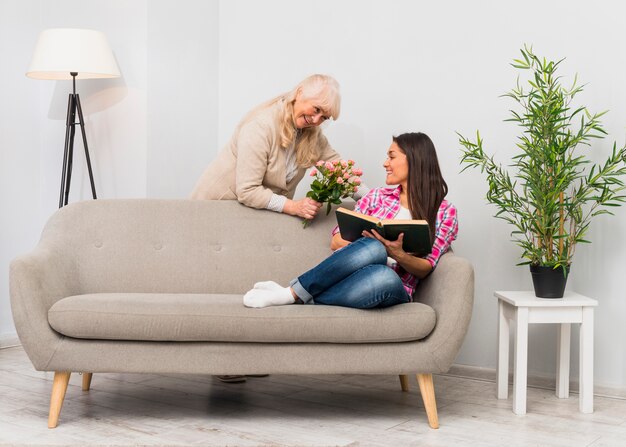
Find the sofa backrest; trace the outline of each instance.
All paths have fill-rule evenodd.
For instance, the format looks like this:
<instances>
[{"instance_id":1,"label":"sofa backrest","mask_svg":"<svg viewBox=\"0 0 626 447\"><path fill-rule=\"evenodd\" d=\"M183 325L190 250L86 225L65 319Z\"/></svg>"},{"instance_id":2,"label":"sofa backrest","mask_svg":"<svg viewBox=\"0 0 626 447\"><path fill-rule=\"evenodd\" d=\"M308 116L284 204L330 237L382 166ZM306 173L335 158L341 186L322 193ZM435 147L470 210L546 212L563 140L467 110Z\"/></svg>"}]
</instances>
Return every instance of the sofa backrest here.
<instances>
[{"instance_id":1,"label":"sofa backrest","mask_svg":"<svg viewBox=\"0 0 626 447\"><path fill-rule=\"evenodd\" d=\"M233 201L219 201L125 199L86 201L72 204L59 210L48 222L39 245L52 250L60 250L63 258L73 263L72 280L77 282L77 293L119 292L242 293L251 288L256 281L270 279L285 284L329 255L330 233L335 224L334 211L328 216L323 212L304 230L300 219L270 211L252 209Z\"/></svg>"}]
</instances>

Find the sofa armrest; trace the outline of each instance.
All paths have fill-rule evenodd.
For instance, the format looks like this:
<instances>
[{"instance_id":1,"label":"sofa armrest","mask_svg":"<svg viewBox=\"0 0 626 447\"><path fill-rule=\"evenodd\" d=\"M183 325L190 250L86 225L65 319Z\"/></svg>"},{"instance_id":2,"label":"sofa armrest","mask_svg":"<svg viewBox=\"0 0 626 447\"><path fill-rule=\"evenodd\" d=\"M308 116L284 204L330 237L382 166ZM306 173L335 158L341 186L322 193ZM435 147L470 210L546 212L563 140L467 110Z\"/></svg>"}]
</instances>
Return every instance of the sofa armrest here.
<instances>
[{"instance_id":1,"label":"sofa armrest","mask_svg":"<svg viewBox=\"0 0 626 447\"><path fill-rule=\"evenodd\" d=\"M58 300L78 293L77 276L73 259L62 258L61 251L40 247L26 255L18 257L11 262L9 276L10 295L12 312L15 326L20 340L31 361L37 370L44 370L63 337L53 330L48 323L48 310Z\"/></svg>"},{"instance_id":2,"label":"sofa armrest","mask_svg":"<svg viewBox=\"0 0 626 447\"><path fill-rule=\"evenodd\" d=\"M432 274L420 283L414 295L414 300L429 305L436 311L437 321L434 329L424 340L426 347L436 360L441 372L447 371L454 361L460 349L468 329L473 308L474 290L474 273L472 265L465 259L448 253L442 256L437 267Z\"/></svg>"}]
</instances>

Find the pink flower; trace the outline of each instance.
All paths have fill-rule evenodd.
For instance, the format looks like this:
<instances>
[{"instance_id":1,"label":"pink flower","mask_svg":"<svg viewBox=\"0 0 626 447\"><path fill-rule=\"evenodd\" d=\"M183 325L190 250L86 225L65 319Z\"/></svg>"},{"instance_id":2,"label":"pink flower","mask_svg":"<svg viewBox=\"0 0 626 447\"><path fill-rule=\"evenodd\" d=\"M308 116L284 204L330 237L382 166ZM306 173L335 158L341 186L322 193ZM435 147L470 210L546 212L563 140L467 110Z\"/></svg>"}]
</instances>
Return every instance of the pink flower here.
<instances>
[{"instance_id":1,"label":"pink flower","mask_svg":"<svg viewBox=\"0 0 626 447\"><path fill-rule=\"evenodd\" d=\"M339 193L339 197L343 198L352 197L361 183L359 176L362 174L362 170L354 168L354 160L338 160L330 161L318 160L310 169L309 175L314 178L315 189L311 189L307 195L316 200L322 201L329 204L326 214L331 211L331 204L334 199L335 194ZM309 220L304 219L303 224L304 227L308 226Z\"/></svg>"}]
</instances>

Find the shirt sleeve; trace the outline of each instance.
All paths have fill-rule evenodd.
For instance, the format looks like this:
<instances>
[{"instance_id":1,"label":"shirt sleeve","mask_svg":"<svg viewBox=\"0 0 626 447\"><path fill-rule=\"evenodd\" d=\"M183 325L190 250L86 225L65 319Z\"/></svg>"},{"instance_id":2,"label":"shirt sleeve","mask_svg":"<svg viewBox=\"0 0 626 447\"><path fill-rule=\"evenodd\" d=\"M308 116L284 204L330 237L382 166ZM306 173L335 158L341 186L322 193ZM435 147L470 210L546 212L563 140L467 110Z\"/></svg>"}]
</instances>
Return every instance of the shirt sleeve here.
<instances>
[{"instance_id":1,"label":"shirt sleeve","mask_svg":"<svg viewBox=\"0 0 626 447\"><path fill-rule=\"evenodd\" d=\"M287 197L281 195L275 194L273 194L266 208L269 210L277 212L283 212L284 207L287 200Z\"/></svg>"},{"instance_id":2,"label":"shirt sleeve","mask_svg":"<svg viewBox=\"0 0 626 447\"><path fill-rule=\"evenodd\" d=\"M458 231L457 210L453 205L447 203L445 207L440 208L438 215L434 241L431 253L424 258L432 264L433 271L437 265L440 258L450 247L452 242L456 239Z\"/></svg>"}]
</instances>

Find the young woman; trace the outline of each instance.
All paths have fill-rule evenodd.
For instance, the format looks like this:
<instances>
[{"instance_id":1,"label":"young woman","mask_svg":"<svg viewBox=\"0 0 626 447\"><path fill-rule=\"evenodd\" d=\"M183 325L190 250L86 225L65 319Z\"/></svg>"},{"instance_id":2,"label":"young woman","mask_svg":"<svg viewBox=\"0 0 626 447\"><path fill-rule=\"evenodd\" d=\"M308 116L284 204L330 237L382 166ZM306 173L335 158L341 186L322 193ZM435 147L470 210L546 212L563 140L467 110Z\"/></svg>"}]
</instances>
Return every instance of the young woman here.
<instances>
[{"instance_id":1,"label":"young woman","mask_svg":"<svg viewBox=\"0 0 626 447\"><path fill-rule=\"evenodd\" d=\"M402 235L395 241L386 240L375 232L364 232L363 237L352 243L342 239L337 227L333 231L331 246L335 253L315 267L292 281L288 287L283 287L272 281L258 282L244 296L244 306L257 308L298 303L311 303L361 308L386 307L411 301L417 283L435 268L441 255L448 250L458 231L456 208L444 199L448 190L440 170L434 145L428 136L422 133L405 133L393 139L383 166L387 172L386 183L398 187L373 189L356 203L355 211L383 219L423 219L436 224L431 227L432 253L422 259L402 250Z\"/></svg>"},{"instance_id":2,"label":"young woman","mask_svg":"<svg viewBox=\"0 0 626 447\"><path fill-rule=\"evenodd\" d=\"M272 99L249 112L239 124L230 140L217 157L205 170L191 194L191 199L218 200L236 200L250 207L285 213L312 220L320 209L321 204L309 198L292 201L294 193L306 170L320 160L337 160L341 157L330 145L319 127L325 121L331 118L336 121L340 112L340 102L339 85L335 79L326 75L316 74L306 78L290 91Z\"/></svg>"}]
</instances>

